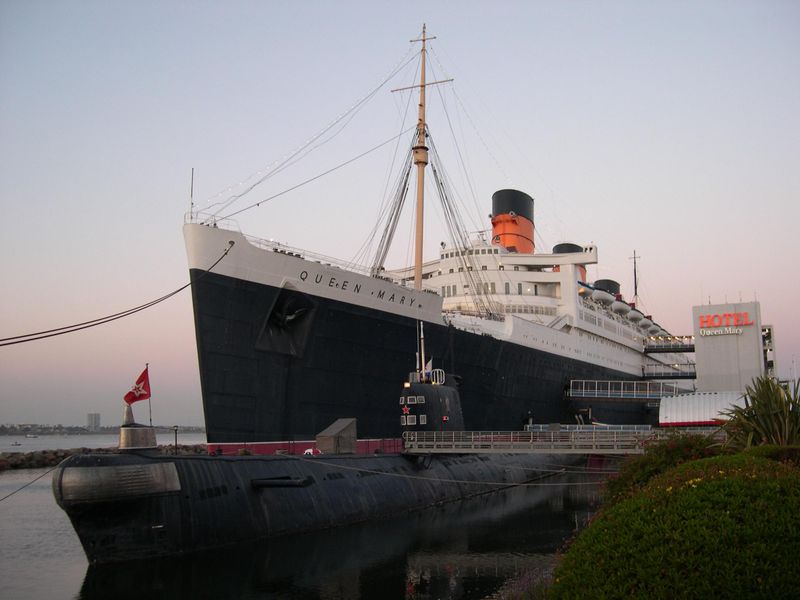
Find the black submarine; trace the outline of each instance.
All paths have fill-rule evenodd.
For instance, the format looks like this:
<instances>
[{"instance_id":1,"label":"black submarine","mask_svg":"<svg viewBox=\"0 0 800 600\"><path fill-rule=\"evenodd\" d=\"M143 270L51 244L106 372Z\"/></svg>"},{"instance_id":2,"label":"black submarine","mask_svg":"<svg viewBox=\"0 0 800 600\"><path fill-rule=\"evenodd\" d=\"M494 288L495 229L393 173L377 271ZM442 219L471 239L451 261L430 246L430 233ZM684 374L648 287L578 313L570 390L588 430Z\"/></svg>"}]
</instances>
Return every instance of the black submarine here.
<instances>
[{"instance_id":1,"label":"black submarine","mask_svg":"<svg viewBox=\"0 0 800 600\"><path fill-rule=\"evenodd\" d=\"M120 452L115 454L80 454L65 459L54 471L52 485L56 502L68 515L90 563L97 564L178 555L252 541L314 531L387 518L504 489L553 474L553 465L564 461L564 456L516 453L468 454L356 454L356 419L339 419L317 443L333 453L314 455L224 456L218 455L168 456L155 449L155 435L152 428L136 424L128 411L120 430ZM463 431L463 419L457 379L437 369L426 372L421 360L419 370L411 373L399 397L400 423L406 437L418 431Z\"/></svg>"}]
</instances>

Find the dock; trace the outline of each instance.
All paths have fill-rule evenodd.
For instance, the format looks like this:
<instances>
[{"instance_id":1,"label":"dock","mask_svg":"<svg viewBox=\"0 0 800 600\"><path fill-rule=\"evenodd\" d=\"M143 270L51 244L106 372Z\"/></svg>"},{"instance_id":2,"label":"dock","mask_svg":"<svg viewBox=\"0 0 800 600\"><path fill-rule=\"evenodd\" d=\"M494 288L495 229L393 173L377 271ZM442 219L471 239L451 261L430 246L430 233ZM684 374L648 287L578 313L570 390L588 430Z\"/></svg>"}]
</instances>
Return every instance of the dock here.
<instances>
[{"instance_id":1,"label":"dock","mask_svg":"<svg viewBox=\"0 0 800 600\"><path fill-rule=\"evenodd\" d=\"M502 432L476 431L445 432L425 431L403 433L404 452L408 454L491 454L514 453L614 455L642 454L648 444L675 436L694 434L712 436L719 441L724 441L724 433L721 429L713 427L683 428L672 428L632 430L588 429L548 431L524 431Z\"/></svg>"}]
</instances>

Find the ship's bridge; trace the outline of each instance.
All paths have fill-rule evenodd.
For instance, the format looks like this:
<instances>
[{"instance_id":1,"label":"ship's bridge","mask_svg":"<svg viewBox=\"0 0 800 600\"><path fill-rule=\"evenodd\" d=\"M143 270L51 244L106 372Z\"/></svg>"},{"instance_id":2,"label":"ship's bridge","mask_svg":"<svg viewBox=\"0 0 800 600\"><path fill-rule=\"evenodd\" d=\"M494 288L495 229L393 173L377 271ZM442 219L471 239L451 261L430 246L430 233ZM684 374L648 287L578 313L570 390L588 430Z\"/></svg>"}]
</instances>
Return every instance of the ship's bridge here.
<instances>
[{"instance_id":1,"label":"ship's bridge","mask_svg":"<svg viewBox=\"0 0 800 600\"><path fill-rule=\"evenodd\" d=\"M572 244L569 251L548 254L512 252L498 245L490 244L484 239L478 239L468 248L449 248L443 245L438 260L426 262L423 266L423 287L442 296L444 311L474 312L479 302L489 303L493 313L530 315L533 320L548 322L559 314L559 307L564 306L569 313L574 311L573 303L567 303L564 299L576 297L577 282L585 272L585 265L597 263L597 248L592 245L583 247ZM411 286L414 278L413 266L387 272L387 276Z\"/></svg>"}]
</instances>

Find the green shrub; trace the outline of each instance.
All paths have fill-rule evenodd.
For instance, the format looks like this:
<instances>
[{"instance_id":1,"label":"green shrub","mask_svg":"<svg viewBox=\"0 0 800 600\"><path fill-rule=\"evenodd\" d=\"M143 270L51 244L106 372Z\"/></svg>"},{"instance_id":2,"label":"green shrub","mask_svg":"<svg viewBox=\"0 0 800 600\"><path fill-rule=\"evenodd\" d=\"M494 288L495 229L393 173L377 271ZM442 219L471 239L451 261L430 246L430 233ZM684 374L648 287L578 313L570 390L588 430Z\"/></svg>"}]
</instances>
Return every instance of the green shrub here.
<instances>
[{"instance_id":1,"label":"green shrub","mask_svg":"<svg viewBox=\"0 0 800 600\"><path fill-rule=\"evenodd\" d=\"M744 452L750 456L760 457L785 463L796 468L800 468L800 446L788 446L762 445L750 448Z\"/></svg>"},{"instance_id":2,"label":"green shrub","mask_svg":"<svg viewBox=\"0 0 800 600\"><path fill-rule=\"evenodd\" d=\"M726 446L735 450L740 450L763 444L768 444L784 446L800 444L800 387L796 381L791 391L788 384L782 384L767 375L753 380L752 384L747 386L745 394L742 399L744 406L735 405L723 413L728 419L724 426L728 436Z\"/></svg>"},{"instance_id":3,"label":"green shrub","mask_svg":"<svg viewBox=\"0 0 800 600\"><path fill-rule=\"evenodd\" d=\"M618 474L614 475L607 480L604 486L604 505L607 506L631 495L639 490L654 477L684 462L715 455L719 452L714 441L709 437L698 435L689 435L681 436L677 435L671 438L648 445L644 455L628 457L623 463Z\"/></svg>"},{"instance_id":4,"label":"green shrub","mask_svg":"<svg viewBox=\"0 0 800 600\"><path fill-rule=\"evenodd\" d=\"M555 571L554 583L548 597L556 599L581 598L796 598L800 589L800 572L795 565L800 552L800 471L769 459L744 455L716 457L685 463L655 478L638 494L601 511L592 524L578 536Z\"/></svg>"}]
</instances>

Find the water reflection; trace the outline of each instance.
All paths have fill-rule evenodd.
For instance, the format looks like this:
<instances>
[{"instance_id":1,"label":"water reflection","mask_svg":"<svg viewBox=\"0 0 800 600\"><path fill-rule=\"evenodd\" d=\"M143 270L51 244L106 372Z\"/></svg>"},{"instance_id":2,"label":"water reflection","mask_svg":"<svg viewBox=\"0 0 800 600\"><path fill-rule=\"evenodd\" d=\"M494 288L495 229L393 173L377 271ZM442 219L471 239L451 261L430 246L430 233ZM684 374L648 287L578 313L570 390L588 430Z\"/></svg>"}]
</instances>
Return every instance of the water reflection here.
<instances>
[{"instance_id":1,"label":"water reflection","mask_svg":"<svg viewBox=\"0 0 800 600\"><path fill-rule=\"evenodd\" d=\"M481 598L496 591L505 581L526 569L548 566L561 542L588 519L597 499L597 485L585 485L600 479L599 474L568 474L538 482L543 485L516 488L384 521L237 546L181 558L89 567L79 596L81 600L116 598L227 598L260 599L285 598L311 599L412 598Z\"/></svg>"}]
</instances>

